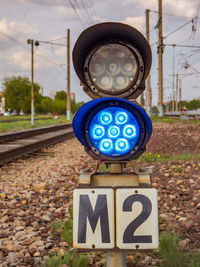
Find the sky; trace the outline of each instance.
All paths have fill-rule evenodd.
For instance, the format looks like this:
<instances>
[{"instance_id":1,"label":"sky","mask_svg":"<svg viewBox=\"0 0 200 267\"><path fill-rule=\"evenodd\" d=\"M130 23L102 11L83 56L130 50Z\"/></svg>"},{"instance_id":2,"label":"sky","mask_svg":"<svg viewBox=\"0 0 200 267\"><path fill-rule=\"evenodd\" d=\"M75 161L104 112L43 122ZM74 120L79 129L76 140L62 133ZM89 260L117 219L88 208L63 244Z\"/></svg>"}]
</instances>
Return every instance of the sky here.
<instances>
[{"instance_id":1,"label":"sky","mask_svg":"<svg viewBox=\"0 0 200 267\"><path fill-rule=\"evenodd\" d=\"M56 42L65 46L57 46L46 44L41 42L38 47L34 47L35 71L35 81L42 85L44 95L50 96L51 91L57 91L66 90L66 64L67 60L66 51L66 43L67 29L70 29L71 37L70 42L71 52L78 37L84 29L94 24L104 22L120 22L128 24L134 27L140 31L145 35L146 28L145 23L145 9L150 9L150 43L153 55L151 74L151 81L153 105L157 105L158 93L158 57L157 52L158 30L158 1L156 0L47 0L0 0L0 92L2 89L2 84L5 77L19 76L25 76L31 78L31 47L27 43L27 39ZM200 97L200 48L189 47L179 47L178 45L200 46L199 21L198 17L199 13L200 0L163 0L163 28L164 44L169 44L164 47L163 61L164 77L164 102L169 101L172 96L176 79L173 80L173 74L179 74L178 78L179 82L182 86L182 100L190 100ZM71 91L75 93L76 101L88 101L89 97L84 93L80 85L80 82L74 71L72 61L71 62ZM176 44L175 49L170 45Z\"/></svg>"}]
</instances>

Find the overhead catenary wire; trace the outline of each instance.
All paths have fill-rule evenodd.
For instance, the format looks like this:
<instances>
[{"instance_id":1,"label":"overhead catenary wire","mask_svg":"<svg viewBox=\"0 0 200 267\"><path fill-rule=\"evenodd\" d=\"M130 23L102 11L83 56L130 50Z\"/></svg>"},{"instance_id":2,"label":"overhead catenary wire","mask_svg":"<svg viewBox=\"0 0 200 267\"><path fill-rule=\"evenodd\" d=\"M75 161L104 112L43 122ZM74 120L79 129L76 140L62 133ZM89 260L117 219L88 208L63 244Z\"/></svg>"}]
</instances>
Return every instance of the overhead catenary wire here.
<instances>
[{"instance_id":1,"label":"overhead catenary wire","mask_svg":"<svg viewBox=\"0 0 200 267\"><path fill-rule=\"evenodd\" d=\"M185 26L193 21L193 20L197 17L193 18L187 22L180 26L176 29L169 33L165 36L164 35L163 39L169 38L168 37L176 32L181 29Z\"/></svg>"},{"instance_id":2,"label":"overhead catenary wire","mask_svg":"<svg viewBox=\"0 0 200 267\"><path fill-rule=\"evenodd\" d=\"M1 31L0 30L0 34L12 41L18 44L24 48L26 47L25 44L20 41L14 37L9 34L5 33ZM37 55L44 60L48 62L57 66L58 66L63 69L61 65L60 64L55 62L51 60L50 60L36 51Z\"/></svg>"},{"instance_id":3,"label":"overhead catenary wire","mask_svg":"<svg viewBox=\"0 0 200 267\"><path fill-rule=\"evenodd\" d=\"M85 20L88 25L92 24L92 23L89 16L88 15L86 11L83 7L83 4L82 7L80 5L78 1L79 0L74 0L78 8L81 12L81 13Z\"/></svg>"},{"instance_id":4,"label":"overhead catenary wire","mask_svg":"<svg viewBox=\"0 0 200 267\"><path fill-rule=\"evenodd\" d=\"M84 0L80 0L80 2L81 2L86 15L88 19L90 24L93 24L93 22L88 12L86 5L85 6ZM78 0L74 0L76 1Z\"/></svg>"},{"instance_id":5,"label":"overhead catenary wire","mask_svg":"<svg viewBox=\"0 0 200 267\"><path fill-rule=\"evenodd\" d=\"M66 0L68 1L66 2L70 1L69 2L71 6L78 18L79 22L80 22L82 27L84 28L84 26L83 23L84 25L83 21L82 21L80 16L77 11L75 6L74 5L71 0Z\"/></svg>"}]
</instances>

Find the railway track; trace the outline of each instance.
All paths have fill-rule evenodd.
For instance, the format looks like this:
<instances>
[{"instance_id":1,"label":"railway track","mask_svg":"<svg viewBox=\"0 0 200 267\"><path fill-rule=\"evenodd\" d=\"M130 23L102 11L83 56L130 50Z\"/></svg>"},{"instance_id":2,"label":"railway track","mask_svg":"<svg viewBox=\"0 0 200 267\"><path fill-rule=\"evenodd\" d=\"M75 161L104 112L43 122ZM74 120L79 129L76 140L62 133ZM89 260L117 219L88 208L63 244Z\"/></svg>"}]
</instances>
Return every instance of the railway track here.
<instances>
[{"instance_id":1,"label":"railway track","mask_svg":"<svg viewBox=\"0 0 200 267\"><path fill-rule=\"evenodd\" d=\"M36 151L41 150L41 149L73 137L74 135L71 122L70 123L62 124L34 129L17 132L6 134L0 134L0 165L7 162L11 161L23 155L29 154Z\"/></svg>"}]
</instances>

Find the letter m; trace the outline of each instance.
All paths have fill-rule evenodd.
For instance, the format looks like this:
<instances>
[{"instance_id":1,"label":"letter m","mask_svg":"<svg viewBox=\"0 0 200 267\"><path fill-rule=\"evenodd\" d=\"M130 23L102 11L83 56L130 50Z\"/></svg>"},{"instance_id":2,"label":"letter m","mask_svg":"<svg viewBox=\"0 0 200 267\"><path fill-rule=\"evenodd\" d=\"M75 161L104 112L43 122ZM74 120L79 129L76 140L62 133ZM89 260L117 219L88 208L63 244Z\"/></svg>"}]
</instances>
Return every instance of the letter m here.
<instances>
[{"instance_id":1,"label":"letter m","mask_svg":"<svg viewBox=\"0 0 200 267\"><path fill-rule=\"evenodd\" d=\"M110 243L110 239L109 226L108 217L107 196L104 194L100 194L102 195L98 195L94 210L93 209L88 195L80 195L79 211L78 230L78 243L86 243L86 239L87 219L88 217L88 219L93 232L94 234L97 224L97 223L100 218L101 235L102 241L102 243Z\"/></svg>"}]
</instances>

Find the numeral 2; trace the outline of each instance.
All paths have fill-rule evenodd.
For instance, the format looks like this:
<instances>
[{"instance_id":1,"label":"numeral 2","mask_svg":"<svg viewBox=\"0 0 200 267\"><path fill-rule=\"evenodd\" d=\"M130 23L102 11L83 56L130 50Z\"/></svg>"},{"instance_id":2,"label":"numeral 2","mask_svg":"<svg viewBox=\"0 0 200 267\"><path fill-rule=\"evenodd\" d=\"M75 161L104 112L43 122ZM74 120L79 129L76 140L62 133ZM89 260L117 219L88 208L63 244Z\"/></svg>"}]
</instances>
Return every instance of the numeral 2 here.
<instances>
[{"instance_id":1,"label":"numeral 2","mask_svg":"<svg viewBox=\"0 0 200 267\"><path fill-rule=\"evenodd\" d=\"M150 215L152 210L152 205L150 199L145 196L140 194L136 194L128 197L126 199L123 204L123 211L133 212L132 211L132 207L134 202L140 202L142 205L142 211L127 227L123 235L123 243L152 243L152 235L134 235L135 232L138 227L144 222L145 222Z\"/></svg>"}]
</instances>

